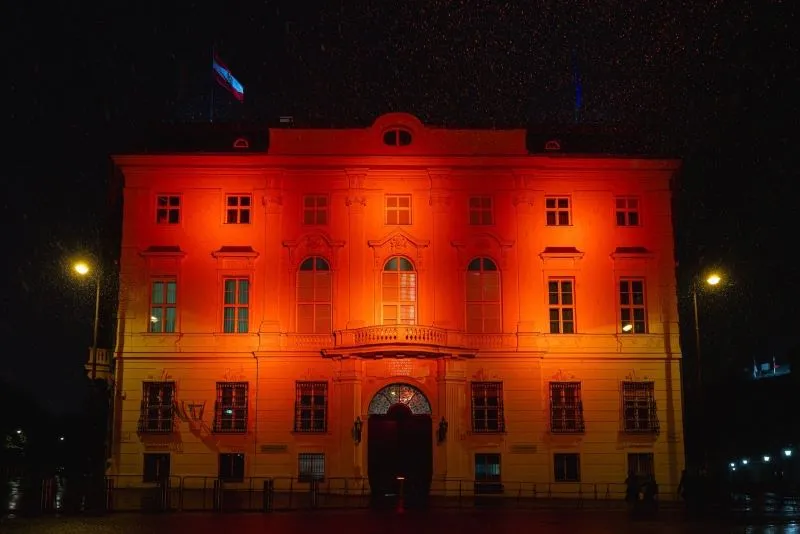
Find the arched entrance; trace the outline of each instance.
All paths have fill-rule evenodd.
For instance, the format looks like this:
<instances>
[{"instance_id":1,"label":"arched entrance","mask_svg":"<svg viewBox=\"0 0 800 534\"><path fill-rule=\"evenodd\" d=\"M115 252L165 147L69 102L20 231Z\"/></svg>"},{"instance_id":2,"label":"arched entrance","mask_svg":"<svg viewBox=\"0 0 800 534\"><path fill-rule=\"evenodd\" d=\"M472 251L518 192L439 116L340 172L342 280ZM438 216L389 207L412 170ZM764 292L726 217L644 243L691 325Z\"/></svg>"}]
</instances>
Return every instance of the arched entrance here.
<instances>
[{"instance_id":1,"label":"arched entrance","mask_svg":"<svg viewBox=\"0 0 800 534\"><path fill-rule=\"evenodd\" d=\"M433 433L430 403L422 391L408 384L396 383L387 386L376 393L369 405L368 434L368 475L372 496L376 503L396 500L401 492L407 504L414 504L426 501L430 488L433 467L432 448Z\"/></svg>"}]
</instances>

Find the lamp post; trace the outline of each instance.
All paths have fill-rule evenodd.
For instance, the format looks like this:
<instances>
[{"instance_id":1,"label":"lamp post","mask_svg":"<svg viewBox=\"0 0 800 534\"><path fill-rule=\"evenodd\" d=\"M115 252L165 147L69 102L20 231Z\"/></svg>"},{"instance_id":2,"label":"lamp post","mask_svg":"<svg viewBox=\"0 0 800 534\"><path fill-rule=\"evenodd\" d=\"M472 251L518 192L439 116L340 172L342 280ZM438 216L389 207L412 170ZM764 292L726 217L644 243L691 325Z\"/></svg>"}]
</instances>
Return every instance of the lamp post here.
<instances>
[{"instance_id":1,"label":"lamp post","mask_svg":"<svg viewBox=\"0 0 800 534\"><path fill-rule=\"evenodd\" d=\"M95 304L93 330L93 334L91 350L92 363L91 380L96 380L97 372L97 349L99 322L99 313L101 290L101 272L98 266L94 273L95 285ZM79 275L84 277L90 275L92 268L86 261L78 261L73 266L74 271Z\"/></svg>"},{"instance_id":2,"label":"lamp post","mask_svg":"<svg viewBox=\"0 0 800 534\"><path fill-rule=\"evenodd\" d=\"M698 285L696 281L692 286L693 288L692 293L694 317L695 335L696 349L697 381L698 395L702 384L702 370L701 347L701 342L699 322L698 303ZM716 273L713 273L706 277L705 282L710 286L717 286L722 280L720 276Z\"/></svg>"}]
</instances>

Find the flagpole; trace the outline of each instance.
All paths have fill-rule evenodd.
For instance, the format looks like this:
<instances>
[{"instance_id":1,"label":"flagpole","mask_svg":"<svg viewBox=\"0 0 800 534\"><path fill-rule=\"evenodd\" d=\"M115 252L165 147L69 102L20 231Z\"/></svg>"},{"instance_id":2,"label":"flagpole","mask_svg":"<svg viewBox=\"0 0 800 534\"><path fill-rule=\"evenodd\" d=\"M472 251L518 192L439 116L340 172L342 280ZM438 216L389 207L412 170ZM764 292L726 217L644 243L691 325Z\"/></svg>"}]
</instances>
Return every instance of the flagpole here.
<instances>
[{"instance_id":1,"label":"flagpole","mask_svg":"<svg viewBox=\"0 0 800 534\"><path fill-rule=\"evenodd\" d=\"M210 123L213 123L214 117L214 106L215 84L212 79L211 87L210 102L209 115ZM212 72L213 74L214 56L214 47L212 44Z\"/></svg>"}]
</instances>

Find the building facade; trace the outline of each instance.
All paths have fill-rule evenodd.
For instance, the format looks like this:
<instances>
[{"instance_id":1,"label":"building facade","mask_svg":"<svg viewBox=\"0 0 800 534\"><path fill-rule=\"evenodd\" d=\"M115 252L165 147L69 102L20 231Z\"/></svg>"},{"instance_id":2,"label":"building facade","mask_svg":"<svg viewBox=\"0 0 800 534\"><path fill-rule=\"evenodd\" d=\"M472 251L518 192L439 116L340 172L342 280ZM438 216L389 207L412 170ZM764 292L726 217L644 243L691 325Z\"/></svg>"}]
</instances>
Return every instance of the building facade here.
<instances>
[{"instance_id":1,"label":"building facade","mask_svg":"<svg viewBox=\"0 0 800 534\"><path fill-rule=\"evenodd\" d=\"M671 181L680 164L675 160L562 154L555 139L539 154L527 151L525 130L456 130L427 127L408 114L381 115L370 128L342 130L273 129L266 152L116 156L125 181L116 366L115 418L110 473L148 482L163 476L221 478L234 484L267 477L298 481L363 480L375 492L387 491L402 476L409 487L447 489L451 481L477 481L496 492L513 483L541 484L565 490L591 484L622 484L628 473L654 474L661 485L677 484L683 464L680 358L671 214Z\"/></svg>"}]
</instances>

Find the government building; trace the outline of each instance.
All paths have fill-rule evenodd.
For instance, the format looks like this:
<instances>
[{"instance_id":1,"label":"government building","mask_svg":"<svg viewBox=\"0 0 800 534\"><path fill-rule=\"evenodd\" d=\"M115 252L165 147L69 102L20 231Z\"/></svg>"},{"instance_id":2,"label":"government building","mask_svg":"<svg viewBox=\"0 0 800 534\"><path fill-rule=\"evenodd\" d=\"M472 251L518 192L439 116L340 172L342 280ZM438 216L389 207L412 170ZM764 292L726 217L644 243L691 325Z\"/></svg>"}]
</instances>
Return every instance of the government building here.
<instances>
[{"instance_id":1,"label":"government building","mask_svg":"<svg viewBox=\"0 0 800 534\"><path fill-rule=\"evenodd\" d=\"M432 127L403 112L380 116L370 127L355 129L272 128L264 150L253 150L246 135L217 152L122 155L113 158L125 181L110 475L134 481L180 480L184 487L214 479L236 488L268 481L293 487L312 482L384 494L471 491L510 495L525 487L556 496L600 491L620 496L629 473L654 476L663 489L677 486L684 461L680 356L670 188L680 162L649 157L565 152L556 137L532 147L526 130L466 130Z\"/></svg>"}]
</instances>

